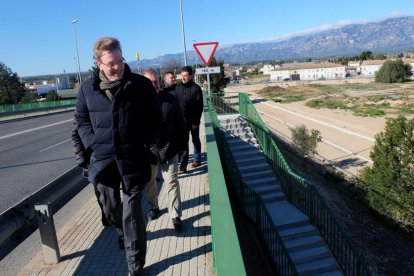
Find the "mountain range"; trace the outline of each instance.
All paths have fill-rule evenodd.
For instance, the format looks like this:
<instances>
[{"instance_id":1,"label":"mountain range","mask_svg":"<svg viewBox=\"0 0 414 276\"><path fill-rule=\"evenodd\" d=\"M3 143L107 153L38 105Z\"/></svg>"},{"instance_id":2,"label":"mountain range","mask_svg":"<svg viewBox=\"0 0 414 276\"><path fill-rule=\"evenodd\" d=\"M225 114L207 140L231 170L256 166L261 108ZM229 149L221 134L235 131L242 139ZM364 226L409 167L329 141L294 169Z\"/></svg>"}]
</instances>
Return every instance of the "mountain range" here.
<instances>
[{"instance_id":1,"label":"mountain range","mask_svg":"<svg viewBox=\"0 0 414 276\"><path fill-rule=\"evenodd\" d=\"M227 63L243 63L257 61L263 61L319 57L342 56L348 56L360 54L363 51L371 51L374 53L385 53L401 51L414 50L414 16L388 18L378 22L371 22L363 24L352 24L332 29L312 33L295 35L270 41L262 42L241 43L219 47L215 54L215 59L222 59ZM139 62L139 66L143 68L153 67L155 68L164 67L172 61L180 63L183 58L183 53L167 54L153 59L144 59ZM189 64L193 64L196 59L194 51L187 51L187 59ZM132 61L128 63L134 68L138 67L137 61Z\"/></svg>"}]
</instances>

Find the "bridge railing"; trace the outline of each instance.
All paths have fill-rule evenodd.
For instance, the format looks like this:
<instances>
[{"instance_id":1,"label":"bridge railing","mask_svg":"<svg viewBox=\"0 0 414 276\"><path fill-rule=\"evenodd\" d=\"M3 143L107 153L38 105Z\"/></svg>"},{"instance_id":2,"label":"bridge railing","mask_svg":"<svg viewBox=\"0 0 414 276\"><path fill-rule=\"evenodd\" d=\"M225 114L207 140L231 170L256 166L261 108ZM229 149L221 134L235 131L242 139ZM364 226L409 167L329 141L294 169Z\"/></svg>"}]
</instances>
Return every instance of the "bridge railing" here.
<instances>
[{"instance_id":1,"label":"bridge railing","mask_svg":"<svg viewBox=\"0 0 414 276\"><path fill-rule=\"evenodd\" d=\"M225 166L223 168L226 172L235 192L237 193L237 197L244 211L253 222L260 233L262 238L267 246L269 252L281 275L297 275L297 272L277 230L265 205L260 196L248 185L241 179L239 170L231 151L217 115L215 107L221 112L228 114L238 113L238 107L233 104L238 102L238 93L231 96L227 94L225 98L221 96L213 95L207 99L208 106L215 135L220 152L221 159ZM209 175L210 178L210 170Z\"/></svg>"},{"instance_id":2,"label":"bridge railing","mask_svg":"<svg viewBox=\"0 0 414 276\"><path fill-rule=\"evenodd\" d=\"M61 108L73 107L76 103L76 99L68 99L70 100L65 100L45 102L28 103L18 104L14 104L0 105L0 116L7 116L7 115L23 113L28 112L32 112L52 109Z\"/></svg>"},{"instance_id":3,"label":"bridge railing","mask_svg":"<svg viewBox=\"0 0 414 276\"><path fill-rule=\"evenodd\" d=\"M239 242L229 197L223 172L222 165L211 120L211 115L205 105L204 116L205 124L208 165L208 177L210 198L211 220L211 226L213 250L213 254L214 270L217 275L246 275L246 273Z\"/></svg>"},{"instance_id":4,"label":"bridge railing","mask_svg":"<svg viewBox=\"0 0 414 276\"><path fill-rule=\"evenodd\" d=\"M291 170L276 144L272 134L265 125L250 99L246 93L238 93L238 107L235 108L235 98L234 93L230 93L229 97L225 94L214 97L221 97L221 100L216 99L211 102L219 106L214 106L214 110L218 113L222 110L227 110L230 105L233 112L238 111L249 123L265 155L269 161L277 175L285 193L290 203L309 216L311 223L318 229L321 234L346 275L371 275L370 271L358 253L353 249L345 232L339 225L323 199L314 187L304 179L296 174ZM232 99L227 103L226 97Z\"/></svg>"}]
</instances>

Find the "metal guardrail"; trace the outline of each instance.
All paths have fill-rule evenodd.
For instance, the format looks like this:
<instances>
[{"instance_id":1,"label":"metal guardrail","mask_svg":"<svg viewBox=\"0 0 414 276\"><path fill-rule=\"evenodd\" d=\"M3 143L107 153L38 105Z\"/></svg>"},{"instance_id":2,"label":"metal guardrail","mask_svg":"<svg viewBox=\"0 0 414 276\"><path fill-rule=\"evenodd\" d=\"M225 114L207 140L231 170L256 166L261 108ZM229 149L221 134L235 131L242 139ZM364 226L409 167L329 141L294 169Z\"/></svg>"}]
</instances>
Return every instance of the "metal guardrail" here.
<instances>
[{"instance_id":1,"label":"metal guardrail","mask_svg":"<svg viewBox=\"0 0 414 276\"><path fill-rule=\"evenodd\" d=\"M324 238L330 249L346 275L372 275L365 263L352 247L347 237L345 232L339 225L323 199L319 194L313 185L309 184L306 180L292 172L276 144L270 132L264 123L247 94L243 93L238 93L239 99L237 111L247 120L255 135L265 155L269 161L277 175L290 203L309 216L311 222L319 231ZM220 103L227 107L219 106L214 110L227 110L229 106L235 106L234 100L235 96L227 96L225 93L221 101L215 100L215 104ZM229 105L226 101L227 97L231 99ZM236 113L236 108L231 109Z\"/></svg>"},{"instance_id":2,"label":"metal guardrail","mask_svg":"<svg viewBox=\"0 0 414 276\"><path fill-rule=\"evenodd\" d=\"M210 198L211 220L211 225L213 249L214 272L218 275L246 275L246 273L233 215L225 180L213 128L211 122L210 114L205 106L204 114L208 164L208 177Z\"/></svg>"},{"instance_id":3,"label":"metal guardrail","mask_svg":"<svg viewBox=\"0 0 414 276\"><path fill-rule=\"evenodd\" d=\"M46 263L54 263L58 262L60 257L57 242L56 234L53 221L53 214L57 211L77 194L82 189L89 183L84 177L83 179L81 168L76 166L63 174L48 184L31 195L27 197L7 210L0 215L0 246L11 237L26 228L35 228L29 233L23 234L27 236L33 232L36 228L39 228L41 236Z\"/></svg>"}]
</instances>

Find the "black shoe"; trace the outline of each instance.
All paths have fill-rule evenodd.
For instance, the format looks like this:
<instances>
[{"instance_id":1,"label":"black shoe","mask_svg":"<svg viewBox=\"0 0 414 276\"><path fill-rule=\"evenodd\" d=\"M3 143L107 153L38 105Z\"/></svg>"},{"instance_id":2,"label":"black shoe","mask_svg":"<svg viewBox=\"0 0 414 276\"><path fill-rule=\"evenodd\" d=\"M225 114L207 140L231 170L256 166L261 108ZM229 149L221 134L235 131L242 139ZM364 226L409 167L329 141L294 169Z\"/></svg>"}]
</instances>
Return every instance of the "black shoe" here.
<instances>
[{"instance_id":1,"label":"black shoe","mask_svg":"<svg viewBox=\"0 0 414 276\"><path fill-rule=\"evenodd\" d=\"M160 212L159 208L155 208L157 209L150 209L147 215L147 217L149 221L154 220L158 218L160 214Z\"/></svg>"},{"instance_id":2,"label":"black shoe","mask_svg":"<svg viewBox=\"0 0 414 276\"><path fill-rule=\"evenodd\" d=\"M118 243L119 249L124 250L125 248L124 241L124 237L120 235L118 237Z\"/></svg>"},{"instance_id":3,"label":"black shoe","mask_svg":"<svg viewBox=\"0 0 414 276\"><path fill-rule=\"evenodd\" d=\"M182 228L182 222L180 218L181 217L175 217L177 218L172 218L172 223L175 230L181 230Z\"/></svg>"},{"instance_id":4,"label":"black shoe","mask_svg":"<svg viewBox=\"0 0 414 276\"><path fill-rule=\"evenodd\" d=\"M106 227L110 225L110 224L105 215L102 213L101 220L103 226Z\"/></svg>"},{"instance_id":5,"label":"black shoe","mask_svg":"<svg viewBox=\"0 0 414 276\"><path fill-rule=\"evenodd\" d=\"M139 276L143 275L143 269L141 266L137 271L133 272L129 272L129 276Z\"/></svg>"},{"instance_id":6,"label":"black shoe","mask_svg":"<svg viewBox=\"0 0 414 276\"><path fill-rule=\"evenodd\" d=\"M179 170L181 173L186 173L187 171L187 166L181 166L180 165Z\"/></svg>"}]
</instances>

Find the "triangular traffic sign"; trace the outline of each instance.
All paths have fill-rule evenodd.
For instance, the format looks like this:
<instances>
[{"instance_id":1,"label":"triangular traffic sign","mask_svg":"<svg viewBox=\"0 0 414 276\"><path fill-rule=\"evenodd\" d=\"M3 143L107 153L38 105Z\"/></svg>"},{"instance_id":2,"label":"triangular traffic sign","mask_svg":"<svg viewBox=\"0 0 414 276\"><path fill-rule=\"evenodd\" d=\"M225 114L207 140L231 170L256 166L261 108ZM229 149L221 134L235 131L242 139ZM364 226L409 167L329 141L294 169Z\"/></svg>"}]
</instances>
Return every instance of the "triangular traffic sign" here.
<instances>
[{"instance_id":1,"label":"triangular traffic sign","mask_svg":"<svg viewBox=\"0 0 414 276\"><path fill-rule=\"evenodd\" d=\"M205 65L205 66L209 66L213 58L215 52L217 48L219 43L217 42L207 42L203 43L197 43L193 44L193 46Z\"/></svg>"}]
</instances>

